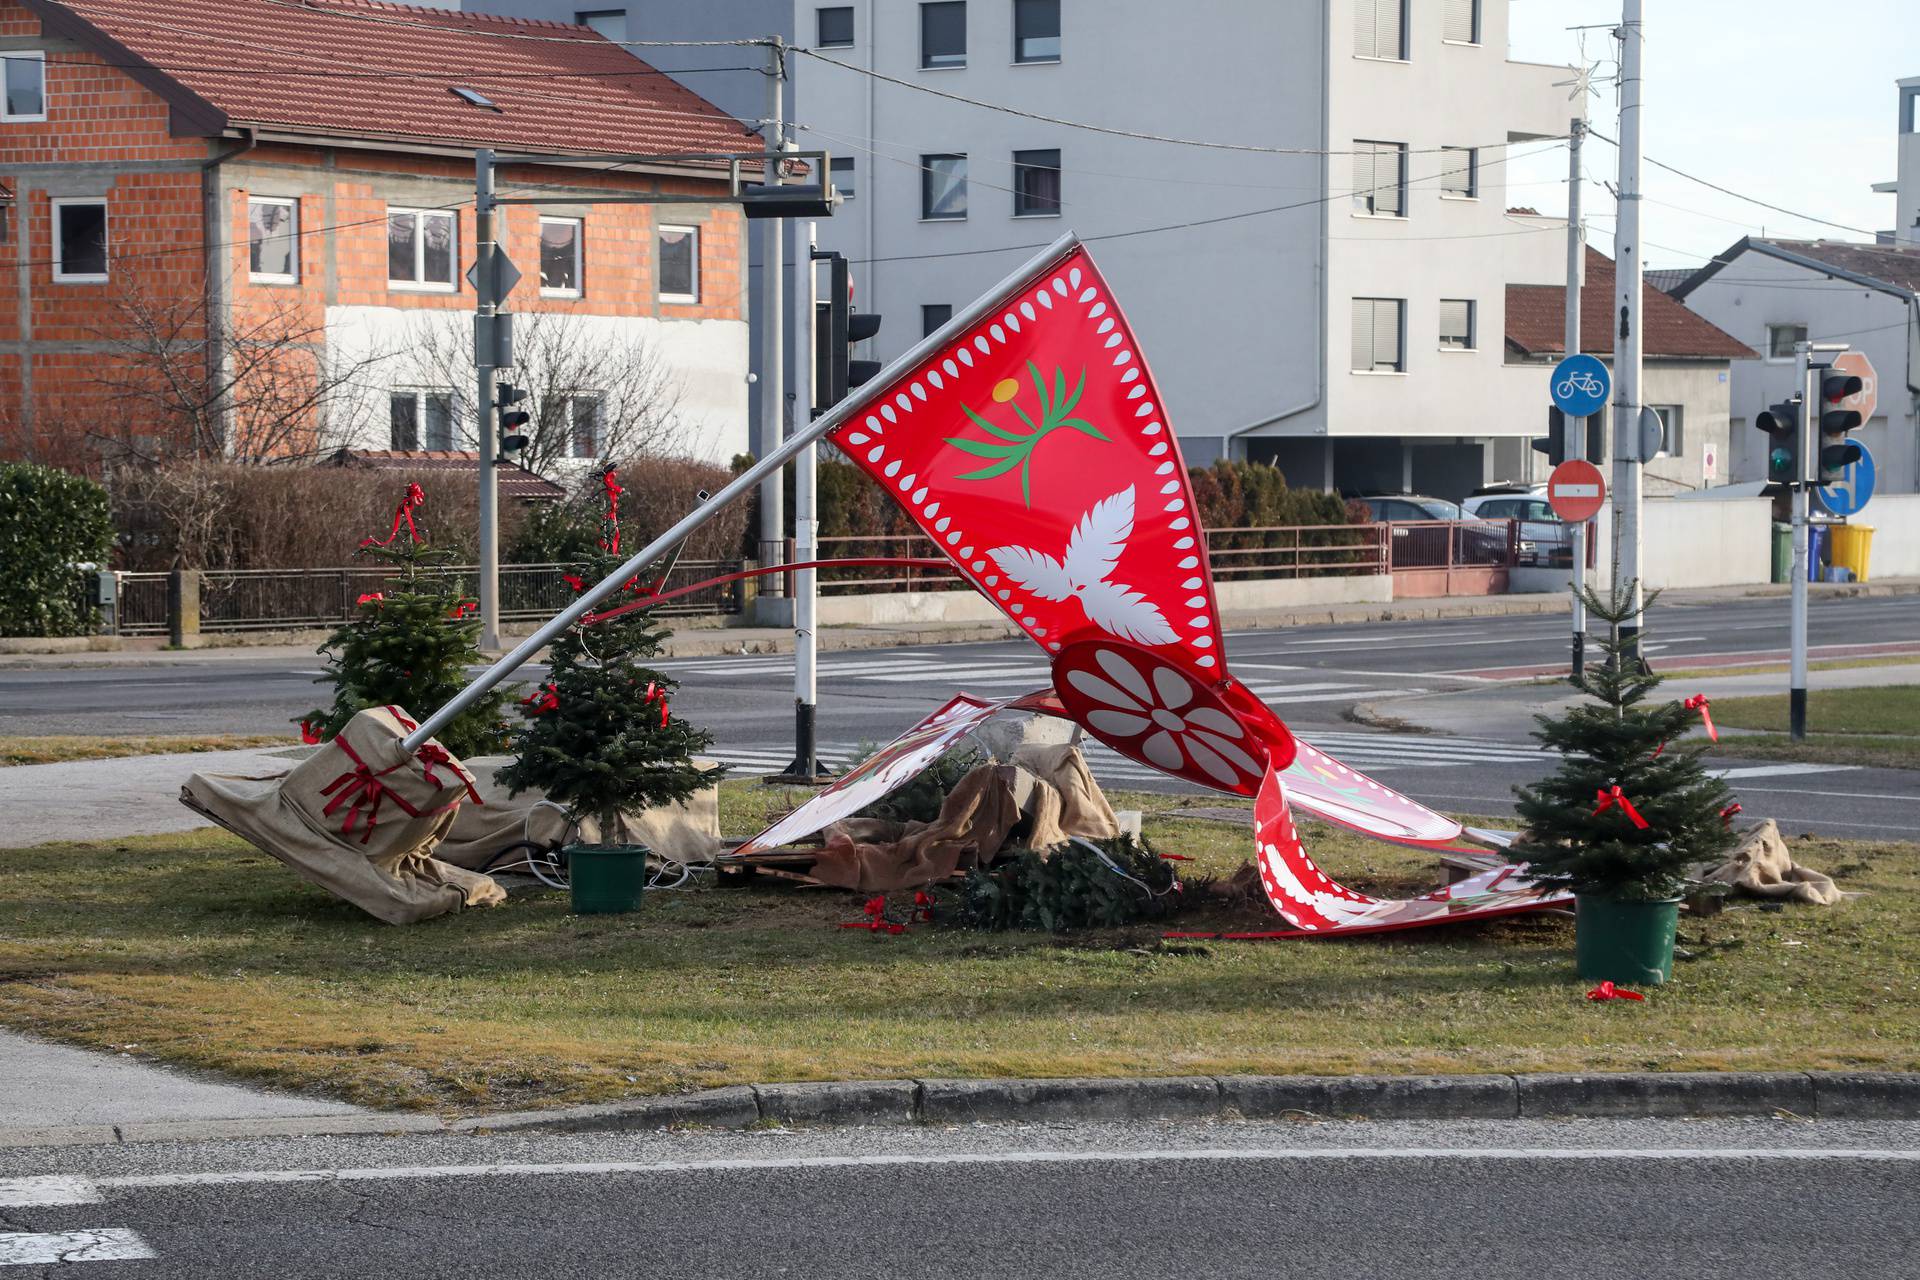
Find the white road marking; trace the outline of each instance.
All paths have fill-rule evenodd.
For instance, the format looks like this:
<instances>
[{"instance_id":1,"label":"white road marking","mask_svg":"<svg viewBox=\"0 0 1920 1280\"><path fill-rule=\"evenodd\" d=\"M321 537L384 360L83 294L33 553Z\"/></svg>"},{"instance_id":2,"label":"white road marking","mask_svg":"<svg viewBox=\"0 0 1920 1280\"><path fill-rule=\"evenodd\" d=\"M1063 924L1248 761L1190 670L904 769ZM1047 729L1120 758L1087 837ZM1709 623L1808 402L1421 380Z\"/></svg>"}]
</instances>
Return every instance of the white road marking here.
<instances>
[{"instance_id":1,"label":"white road marking","mask_svg":"<svg viewBox=\"0 0 1920 1280\"><path fill-rule=\"evenodd\" d=\"M0 1207L16 1207L67 1204L94 1204L100 1199L93 1183L85 1177L54 1175L13 1179L0 1179Z\"/></svg>"},{"instance_id":2,"label":"white road marking","mask_svg":"<svg viewBox=\"0 0 1920 1280\"><path fill-rule=\"evenodd\" d=\"M1802 763L1785 763L1772 765L1745 767L1714 771L1714 776L1727 780L1779 776L1788 776L1852 770L1860 766Z\"/></svg>"},{"instance_id":3,"label":"white road marking","mask_svg":"<svg viewBox=\"0 0 1920 1280\"><path fill-rule=\"evenodd\" d=\"M1245 1163L1268 1161L1328 1162L1445 1160L1466 1162L1545 1161L1731 1161L1920 1163L1920 1149L1782 1147L1778 1148L1335 1148L1295 1148L1086 1150L980 1153L864 1154L841 1156L742 1158L699 1161L629 1161L371 1167L330 1169L249 1170L131 1175L98 1179L102 1188L137 1190L208 1186L271 1185L514 1177L641 1175L854 1168L1025 1165L1117 1164L1152 1162Z\"/></svg>"},{"instance_id":4,"label":"white road marking","mask_svg":"<svg viewBox=\"0 0 1920 1280\"><path fill-rule=\"evenodd\" d=\"M152 1259L157 1256L135 1231L119 1228L45 1233L0 1233L0 1266L39 1265L102 1261Z\"/></svg>"}]
</instances>

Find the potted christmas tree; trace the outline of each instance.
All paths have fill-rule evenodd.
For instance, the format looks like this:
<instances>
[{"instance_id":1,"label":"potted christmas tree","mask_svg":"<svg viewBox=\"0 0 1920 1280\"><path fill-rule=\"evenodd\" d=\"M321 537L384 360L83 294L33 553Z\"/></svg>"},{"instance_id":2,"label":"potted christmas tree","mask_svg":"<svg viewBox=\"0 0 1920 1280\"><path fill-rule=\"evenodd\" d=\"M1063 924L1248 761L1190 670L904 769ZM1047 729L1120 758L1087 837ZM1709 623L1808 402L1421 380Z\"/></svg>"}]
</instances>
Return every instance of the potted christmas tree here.
<instances>
[{"instance_id":1,"label":"potted christmas tree","mask_svg":"<svg viewBox=\"0 0 1920 1280\"><path fill-rule=\"evenodd\" d=\"M1556 716L1537 716L1536 740L1561 755L1559 769L1536 785L1515 788L1524 831L1510 852L1541 883L1570 887L1576 895L1576 962L1582 978L1654 985L1670 979L1679 897L1698 867L1717 861L1734 842L1729 827L1730 791L1700 764L1705 745L1676 745L1676 740L1705 715L1705 699L1648 702L1661 680L1622 641L1620 628L1637 616L1630 590L1622 588L1603 599L1589 589L1585 594L1590 613L1607 624L1602 663L1590 663L1574 684L1592 699Z\"/></svg>"},{"instance_id":2,"label":"potted christmas tree","mask_svg":"<svg viewBox=\"0 0 1920 1280\"><path fill-rule=\"evenodd\" d=\"M598 842L565 847L573 911L580 914L631 910L638 904L646 879L647 847L621 844L621 812L681 801L710 784L712 775L694 764L693 756L711 747L711 736L672 714L668 702L677 684L647 665L667 633L642 608L619 613L623 596L617 595L549 647L550 678L523 701L526 722L514 741L517 759L495 775L512 793L535 790L563 807L580 830L591 819ZM622 491L610 470L602 477L608 504L598 551L577 562L567 581L578 591L614 572L621 563L618 505ZM647 589L637 580L626 584L629 594L644 594Z\"/></svg>"},{"instance_id":3,"label":"potted christmas tree","mask_svg":"<svg viewBox=\"0 0 1920 1280\"><path fill-rule=\"evenodd\" d=\"M371 706L397 706L413 715L428 712L446 703L467 684L466 669L485 660L477 645L480 628L476 602L464 591L464 584L440 571L458 554L453 550L434 547L421 537L413 515L426 501L419 484L409 484L386 539L365 538L355 555L393 565L399 572L376 592L360 595L354 618L334 631L322 646L328 669L315 683L331 682L335 688L331 707L311 711L299 721L305 741L318 742L332 740L359 711ZM479 700L437 736L447 750L462 758L504 751L509 737L503 708L512 691L501 688Z\"/></svg>"}]
</instances>

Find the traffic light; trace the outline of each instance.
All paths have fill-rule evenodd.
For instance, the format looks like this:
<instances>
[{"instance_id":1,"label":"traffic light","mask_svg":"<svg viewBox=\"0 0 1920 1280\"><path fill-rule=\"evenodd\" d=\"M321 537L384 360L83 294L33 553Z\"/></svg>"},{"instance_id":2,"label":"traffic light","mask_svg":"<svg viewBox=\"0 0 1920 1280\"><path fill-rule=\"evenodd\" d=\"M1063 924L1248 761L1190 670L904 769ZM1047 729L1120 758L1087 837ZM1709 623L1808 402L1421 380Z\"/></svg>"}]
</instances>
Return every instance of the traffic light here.
<instances>
[{"instance_id":1,"label":"traffic light","mask_svg":"<svg viewBox=\"0 0 1920 1280\"><path fill-rule=\"evenodd\" d=\"M1530 443L1531 449L1546 456L1550 467L1557 467L1566 460L1566 444L1565 415L1558 407L1550 407L1548 411L1548 427L1546 436L1532 439Z\"/></svg>"},{"instance_id":2,"label":"traffic light","mask_svg":"<svg viewBox=\"0 0 1920 1280\"><path fill-rule=\"evenodd\" d=\"M515 429L526 426L532 420L529 412L512 407L528 397L528 390L502 382L496 385L495 404L497 411L498 447L495 455L500 462L517 463L528 442L527 436Z\"/></svg>"},{"instance_id":3,"label":"traffic light","mask_svg":"<svg viewBox=\"0 0 1920 1280\"><path fill-rule=\"evenodd\" d=\"M742 189L741 207L746 218L752 220L771 218L816 218L832 216L836 202L831 192L821 184L759 184L745 184Z\"/></svg>"},{"instance_id":4,"label":"traffic light","mask_svg":"<svg viewBox=\"0 0 1920 1280\"><path fill-rule=\"evenodd\" d=\"M1818 464L1813 479L1816 484L1826 485L1840 479L1840 472L1861 458L1861 446L1846 435L1862 425L1862 416L1858 411L1839 407L1843 401L1860 393L1863 388L1862 378L1828 367L1815 367L1814 372L1819 404L1818 427L1819 431Z\"/></svg>"},{"instance_id":5,"label":"traffic light","mask_svg":"<svg viewBox=\"0 0 1920 1280\"><path fill-rule=\"evenodd\" d=\"M852 313L847 260L836 252L816 252L815 258L829 263L829 282L826 300L816 303L814 346L815 376L814 416L820 415L845 398L849 391L877 376L882 366L880 361L851 358L851 347L878 334L882 318L876 313Z\"/></svg>"},{"instance_id":6,"label":"traffic light","mask_svg":"<svg viewBox=\"0 0 1920 1280\"><path fill-rule=\"evenodd\" d=\"M1770 437L1767 477L1769 482L1775 484L1793 484L1805 480L1800 461L1801 433L1801 398L1796 396L1770 406L1755 417L1755 426Z\"/></svg>"}]
</instances>

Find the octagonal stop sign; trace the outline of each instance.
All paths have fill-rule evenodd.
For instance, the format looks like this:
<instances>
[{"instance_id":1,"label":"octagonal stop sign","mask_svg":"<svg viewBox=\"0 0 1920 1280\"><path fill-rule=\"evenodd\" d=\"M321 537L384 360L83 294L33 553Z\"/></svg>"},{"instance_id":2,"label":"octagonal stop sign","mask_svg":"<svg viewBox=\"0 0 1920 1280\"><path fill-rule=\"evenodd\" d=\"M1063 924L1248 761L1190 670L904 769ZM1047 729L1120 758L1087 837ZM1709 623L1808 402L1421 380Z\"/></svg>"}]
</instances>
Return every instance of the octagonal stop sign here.
<instances>
[{"instance_id":1,"label":"octagonal stop sign","mask_svg":"<svg viewBox=\"0 0 1920 1280\"><path fill-rule=\"evenodd\" d=\"M1548 503L1563 522L1571 524L1580 524L1592 519L1599 513L1605 502L1606 492L1604 478L1598 467L1582 459L1571 459L1555 467L1549 478L1547 492Z\"/></svg>"},{"instance_id":2,"label":"octagonal stop sign","mask_svg":"<svg viewBox=\"0 0 1920 1280\"><path fill-rule=\"evenodd\" d=\"M1835 371L1860 377L1862 390L1845 398L1830 408L1859 412L1863 425L1871 419L1877 404L1877 377L1873 366L1866 354L1856 351L1849 351L1836 356L1832 365Z\"/></svg>"}]
</instances>

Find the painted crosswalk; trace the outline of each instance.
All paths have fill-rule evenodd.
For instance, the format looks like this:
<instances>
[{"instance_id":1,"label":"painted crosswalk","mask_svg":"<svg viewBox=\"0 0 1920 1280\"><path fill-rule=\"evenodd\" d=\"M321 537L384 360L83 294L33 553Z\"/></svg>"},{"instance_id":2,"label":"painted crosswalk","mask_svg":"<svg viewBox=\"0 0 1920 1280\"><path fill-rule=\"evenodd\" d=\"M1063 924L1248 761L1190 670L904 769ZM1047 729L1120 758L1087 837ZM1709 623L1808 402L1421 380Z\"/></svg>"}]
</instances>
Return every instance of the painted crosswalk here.
<instances>
[{"instance_id":1,"label":"painted crosswalk","mask_svg":"<svg viewBox=\"0 0 1920 1280\"><path fill-rule=\"evenodd\" d=\"M41 1266L150 1259L157 1256L137 1232L120 1227L0 1232L0 1267ZM97 1204L101 1197L95 1184L88 1178L60 1175L0 1180L0 1209L11 1210Z\"/></svg>"}]
</instances>

